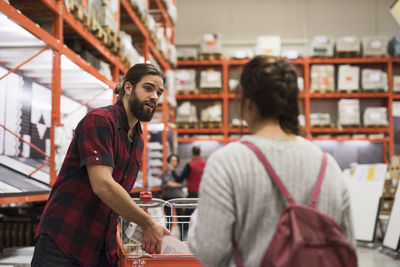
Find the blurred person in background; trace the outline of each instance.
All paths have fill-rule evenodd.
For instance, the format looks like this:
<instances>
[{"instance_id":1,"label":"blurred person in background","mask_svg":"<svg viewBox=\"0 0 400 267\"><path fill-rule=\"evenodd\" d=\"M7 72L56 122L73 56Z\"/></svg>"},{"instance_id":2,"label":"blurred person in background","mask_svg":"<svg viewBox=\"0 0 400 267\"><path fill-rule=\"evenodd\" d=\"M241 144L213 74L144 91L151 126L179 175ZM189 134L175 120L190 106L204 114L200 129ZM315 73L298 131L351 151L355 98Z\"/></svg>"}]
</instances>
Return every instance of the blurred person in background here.
<instances>
[{"instance_id":1,"label":"blurred person in background","mask_svg":"<svg viewBox=\"0 0 400 267\"><path fill-rule=\"evenodd\" d=\"M287 203L267 173L263 165L252 150L240 142L229 144L215 152L208 158L200 186L198 207L192 217L188 240L191 250L205 266L236 266L234 251L235 243L242 257L244 266L259 266L274 234L279 219ZM257 56L245 65L240 80L242 91L242 114L253 134L240 138L257 146L268 160L296 202L302 204L307 203L316 180L323 156L321 149L311 142L299 136L298 107L298 91L296 68L290 63L274 57L264 56ZM350 243L355 243L353 230L349 194L343 178L342 172L334 158L328 155L327 165L317 205L318 210L335 220Z\"/></svg>"}]
</instances>

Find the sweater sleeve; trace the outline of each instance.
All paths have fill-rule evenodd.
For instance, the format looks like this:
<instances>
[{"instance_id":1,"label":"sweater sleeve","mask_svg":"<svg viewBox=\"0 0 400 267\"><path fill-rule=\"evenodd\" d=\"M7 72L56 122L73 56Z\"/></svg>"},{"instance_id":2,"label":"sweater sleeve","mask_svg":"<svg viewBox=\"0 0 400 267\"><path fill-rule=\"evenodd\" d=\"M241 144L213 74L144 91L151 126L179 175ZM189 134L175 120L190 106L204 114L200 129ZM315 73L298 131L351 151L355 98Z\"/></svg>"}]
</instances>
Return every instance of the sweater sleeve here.
<instances>
[{"instance_id":1,"label":"sweater sleeve","mask_svg":"<svg viewBox=\"0 0 400 267\"><path fill-rule=\"evenodd\" d=\"M343 197L342 212L342 219L340 223L341 228L348 241L354 245L356 244L354 233L353 223L352 216L350 201L350 195L348 190L346 186L345 186L342 193Z\"/></svg>"},{"instance_id":2,"label":"sweater sleeve","mask_svg":"<svg viewBox=\"0 0 400 267\"><path fill-rule=\"evenodd\" d=\"M197 209L192 216L188 239L191 250L204 265L209 266L227 266L233 254L232 241L232 233L235 220L235 216L232 192L232 185L230 184L229 173L224 166L224 162L218 155L218 153L214 153L208 160L202 179L200 186L200 197Z\"/></svg>"}]
</instances>

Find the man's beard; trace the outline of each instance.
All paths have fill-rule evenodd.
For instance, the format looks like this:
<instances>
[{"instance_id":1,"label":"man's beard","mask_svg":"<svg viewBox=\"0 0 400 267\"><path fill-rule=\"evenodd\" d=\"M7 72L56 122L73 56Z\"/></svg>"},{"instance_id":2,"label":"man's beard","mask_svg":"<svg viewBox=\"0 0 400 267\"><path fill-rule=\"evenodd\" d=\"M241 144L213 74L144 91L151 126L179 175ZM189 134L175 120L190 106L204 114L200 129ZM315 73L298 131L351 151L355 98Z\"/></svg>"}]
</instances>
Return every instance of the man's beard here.
<instances>
[{"instance_id":1,"label":"man's beard","mask_svg":"<svg viewBox=\"0 0 400 267\"><path fill-rule=\"evenodd\" d=\"M152 110L148 110L144 107L146 103L151 103L156 107L156 103L151 101L145 101L141 102L137 97L135 92L134 91L131 97L130 97L128 102L130 110L135 118L136 118L140 121L147 122L151 120L156 110L156 108Z\"/></svg>"}]
</instances>

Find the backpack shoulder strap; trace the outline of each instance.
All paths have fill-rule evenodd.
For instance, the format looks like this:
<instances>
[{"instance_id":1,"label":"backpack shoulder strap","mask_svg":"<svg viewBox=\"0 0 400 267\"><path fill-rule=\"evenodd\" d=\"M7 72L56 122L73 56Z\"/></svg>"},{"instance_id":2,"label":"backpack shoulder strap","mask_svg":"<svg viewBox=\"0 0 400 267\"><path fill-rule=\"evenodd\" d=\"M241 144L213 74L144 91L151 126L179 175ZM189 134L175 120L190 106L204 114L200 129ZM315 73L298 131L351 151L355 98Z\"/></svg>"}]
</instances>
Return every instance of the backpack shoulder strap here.
<instances>
[{"instance_id":1,"label":"backpack shoulder strap","mask_svg":"<svg viewBox=\"0 0 400 267\"><path fill-rule=\"evenodd\" d=\"M246 141L241 141L241 143L245 145L251 149L262 163L264 166L271 179L277 187L280 192L290 205L292 205L296 204L295 200L293 198L273 168L267 159L258 147L253 144L252 142Z\"/></svg>"},{"instance_id":2,"label":"backpack shoulder strap","mask_svg":"<svg viewBox=\"0 0 400 267\"><path fill-rule=\"evenodd\" d=\"M314 187L309 200L308 205L309 206L313 208L317 208L316 207L320 193L320 191L322 184L326 168L327 164L327 155L324 151L321 164L319 172L316 183Z\"/></svg>"}]
</instances>

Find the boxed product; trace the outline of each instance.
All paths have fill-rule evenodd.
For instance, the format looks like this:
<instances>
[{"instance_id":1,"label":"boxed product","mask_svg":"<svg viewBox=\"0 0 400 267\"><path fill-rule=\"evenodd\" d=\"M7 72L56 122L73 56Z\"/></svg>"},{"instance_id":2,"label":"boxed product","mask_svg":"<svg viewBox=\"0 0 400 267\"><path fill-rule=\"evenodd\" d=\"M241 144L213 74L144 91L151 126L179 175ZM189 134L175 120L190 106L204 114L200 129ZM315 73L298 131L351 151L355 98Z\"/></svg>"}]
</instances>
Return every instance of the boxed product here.
<instances>
[{"instance_id":1,"label":"boxed product","mask_svg":"<svg viewBox=\"0 0 400 267\"><path fill-rule=\"evenodd\" d=\"M339 67L338 74L338 90L357 91L359 88L359 76L360 68L357 66L344 65L340 65Z\"/></svg>"},{"instance_id":2,"label":"boxed product","mask_svg":"<svg viewBox=\"0 0 400 267\"><path fill-rule=\"evenodd\" d=\"M359 99L340 99L338 102L338 124L341 125L345 126L360 125L360 103Z\"/></svg>"},{"instance_id":3,"label":"boxed product","mask_svg":"<svg viewBox=\"0 0 400 267\"><path fill-rule=\"evenodd\" d=\"M204 70L200 72L200 88L222 88L222 74L220 71L216 71L211 69L207 70Z\"/></svg>"},{"instance_id":4,"label":"boxed product","mask_svg":"<svg viewBox=\"0 0 400 267\"><path fill-rule=\"evenodd\" d=\"M395 35L390 41L388 45L388 52L391 56L395 57L399 57L400 55L400 35Z\"/></svg>"},{"instance_id":5,"label":"boxed product","mask_svg":"<svg viewBox=\"0 0 400 267\"><path fill-rule=\"evenodd\" d=\"M316 57L333 57L334 55L334 42L332 38L325 36L314 36L311 45L311 56Z\"/></svg>"},{"instance_id":6,"label":"boxed product","mask_svg":"<svg viewBox=\"0 0 400 267\"><path fill-rule=\"evenodd\" d=\"M209 34L204 34L201 39L200 46L200 53L209 54L221 54L222 52L222 45L221 36L217 33L207 33Z\"/></svg>"},{"instance_id":7,"label":"boxed product","mask_svg":"<svg viewBox=\"0 0 400 267\"><path fill-rule=\"evenodd\" d=\"M313 126L329 126L331 125L331 121L330 114L328 113L311 113L310 116L310 125Z\"/></svg>"},{"instance_id":8,"label":"boxed product","mask_svg":"<svg viewBox=\"0 0 400 267\"><path fill-rule=\"evenodd\" d=\"M128 34L123 31L119 31L119 35L121 39L121 52L124 57L129 61L129 66L143 61L141 57L137 51L133 46L132 43L132 39L131 35Z\"/></svg>"},{"instance_id":9,"label":"boxed product","mask_svg":"<svg viewBox=\"0 0 400 267\"><path fill-rule=\"evenodd\" d=\"M196 71L193 69L177 69L175 73L175 87L176 91L180 91L185 90L190 91L194 91L197 89L196 86Z\"/></svg>"},{"instance_id":10,"label":"boxed product","mask_svg":"<svg viewBox=\"0 0 400 267\"><path fill-rule=\"evenodd\" d=\"M197 59L198 53L197 48L187 48L177 47L177 55L179 59L190 59L194 60Z\"/></svg>"},{"instance_id":11,"label":"boxed product","mask_svg":"<svg viewBox=\"0 0 400 267\"><path fill-rule=\"evenodd\" d=\"M322 91L323 92L334 92L335 90L335 81L334 83L335 72L334 74L335 69L333 65L312 65L311 68L311 83L310 92Z\"/></svg>"},{"instance_id":12,"label":"boxed product","mask_svg":"<svg viewBox=\"0 0 400 267\"><path fill-rule=\"evenodd\" d=\"M217 102L213 104L202 110L201 111L201 121L204 122L222 122L222 106L220 102Z\"/></svg>"},{"instance_id":13,"label":"boxed product","mask_svg":"<svg viewBox=\"0 0 400 267\"><path fill-rule=\"evenodd\" d=\"M131 4L139 11L141 17L145 17L147 16L149 11L148 0L131 0Z\"/></svg>"},{"instance_id":14,"label":"boxed product","mask_svg":"<svg viewBox=\"0 0 400 267\"><path fill-rule=\"evenodd\" d=\"M177 109L176 122L179 123L196 123L198 122L196 106L192 105L188 100L180 105L179 105Z\"/></svg>"},{"instance_id":15,"label":"boxed product","mask_svg":"<svg viewBox=\"0 0 400 267\"><path fill-rule=\"evenodd\" d=\"M394 75L393 78L393 92L400 93L400 75Z\"/></svg>"},{"instance_id":16,"label":"boxed product","mask_svg":"<svg viewBox=\"0 0 400 267\"><path fill-rule=\"evenodd\" d=\"M365 36L362 41L363 45L363 56L378 56L376 57L385 56L387 53L387 40L386 36Z\"/></svg>"},{"instance_id":17,"label":"boxed product","mask_svg":"<svg viewBox=\"0 0 400 267\"><path fill-rule=\"evenodd\" d=\"M243 59L252 58L254 55L254 53L253 49L249 48L227 48L229 49L224 49L225 53L224 53L228 58L239 59Z\"/></svg>"},{"instance_id":18,"label":"boxed product","mask_svg":"<svg viewBox=\"0 0 400 267\"><path fill-rule=\"evenodd\" d=\"M360 54L360 39L354 36L347 36L345 37L341 37L337 39L336 44L336 50L337 54L339 54L343 52L351 52L355 55L353 56L359 56Z\"/></svg>"},{"instance_id":19,"label":"boxed product","mask_svg":"<svg viewBox=\"0 0 400 267\"><path fill-rule=\"evenodd\" d=\"M257 36L257 41L255 49L255 54L258 55L264 55L277 56L277 57L281 55L281 40L280 36L259 36L258 38Z\"/></svg>"},{"instance_id":20,"label":"boxed product","mask_svg":"<svg viewBox=\"0 0 400 267\"><path fill-rule=\"evenodd\" d=\"M364 112L363 118L364 126L386 126L388 125L387 112L387 108L385 107L367 107Z\"/></svg>"},{"instance_id":21,"label":"boxed product","mask_svg":"<svg viewBox=\"0 0 400 267\"><path fill-rule=\"evenodd\" d=\"M304 78L302 77L298 77L297 80L298 87L300 92L303 92L304 90Z\"/></svg>"},{"instance_id":22,"label":"boxed product","mask_svg":"<svg viewBox=\"0 0 400 267\"><path fill-rule=\"evenodd\" d=\"M363 69L362 72L362 88L364 91L375 90L382 90L386 92L388 91L388 78L387 73L381 70L377 69Z\"/></svg>"}]
</instances>

